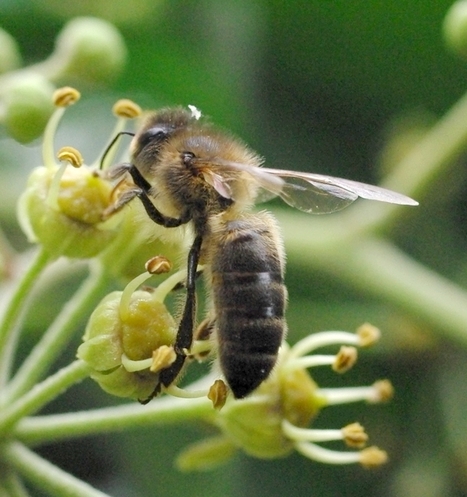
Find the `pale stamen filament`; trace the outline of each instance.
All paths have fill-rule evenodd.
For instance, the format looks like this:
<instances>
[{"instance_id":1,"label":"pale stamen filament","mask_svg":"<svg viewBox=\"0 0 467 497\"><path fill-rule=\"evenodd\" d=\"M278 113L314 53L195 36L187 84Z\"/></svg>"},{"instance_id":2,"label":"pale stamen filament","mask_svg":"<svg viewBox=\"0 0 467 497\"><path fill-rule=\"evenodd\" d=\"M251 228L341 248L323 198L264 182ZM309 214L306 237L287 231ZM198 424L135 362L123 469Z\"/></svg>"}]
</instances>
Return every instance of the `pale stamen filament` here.
<instances>
[{"instance_id":1,"label":"pale stamen filament","mask_svg":"<svg viewBox=\"0 0 467 497\"><path fill-rule=\"evenodd\" d=\"M325 399L327 405L337 405L346 403L364 401L372 403L381 402L381 397L379 389L372 385L373 386L338 388L318 388L315 393L317 397L321 397Z\"/></svg>"},{"instance_id":2,"label":"pale stamen filament","mask_svg":"<svg viewBox=\"0 0 467 497\"><path fill-rule=\"evenodd\" d=\"M356 452L344 452L336 451L324 448L309 442L296 442L295 445L296 450L306 457L319 462L339 465L360 463L361 459L361 455L360 451Z\"/></svg>"},{"instance_id":3,"label":"pale stamen filament","mask_svg":"<svg viewBox=\"0 0 467 497\"><path fill-rule=\"evenodd\" d=\"M306 355L316 349L326 346L336 344L343 344L359 346L360 342L359 336L353 333L342 331L327 331L325 332L321 332L310 335L296 343L289 351L289 358L295 358Z\"/></svg>"},{"instance_id":4,"label":"pale stamen filament","mask_svg":"<svg viewBox=\"0 0 467 497\"><path fill-rule=\"evenodd\" d=\"M310 442L324 442L342 440L344 437L342 430L338 429L314 429L300 428L292 424L286 420L282 420L282 429L285 435L290 439L299 442L309 441Z\"/></svg>"}]
</instances>

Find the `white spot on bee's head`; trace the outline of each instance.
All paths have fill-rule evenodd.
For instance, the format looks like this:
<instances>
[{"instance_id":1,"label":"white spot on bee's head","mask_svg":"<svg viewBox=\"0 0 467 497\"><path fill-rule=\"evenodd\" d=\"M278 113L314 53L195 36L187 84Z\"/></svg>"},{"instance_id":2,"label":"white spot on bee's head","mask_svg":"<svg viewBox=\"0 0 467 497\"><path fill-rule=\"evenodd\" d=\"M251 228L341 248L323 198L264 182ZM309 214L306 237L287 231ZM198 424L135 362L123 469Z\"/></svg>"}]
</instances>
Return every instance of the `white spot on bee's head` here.
<instances>
[{"instance_id":1,"label":"white spot on bee's head","mask_svg":"<svg viewBox=\"0 0 467 497\"><path fill-rule=\"evenodd\" d=\"M202 114L201 112L196 106L192 105L188 105L188 107L193 115L191 116L197 120L199 120Z\"/></svg>"}]
</instances>

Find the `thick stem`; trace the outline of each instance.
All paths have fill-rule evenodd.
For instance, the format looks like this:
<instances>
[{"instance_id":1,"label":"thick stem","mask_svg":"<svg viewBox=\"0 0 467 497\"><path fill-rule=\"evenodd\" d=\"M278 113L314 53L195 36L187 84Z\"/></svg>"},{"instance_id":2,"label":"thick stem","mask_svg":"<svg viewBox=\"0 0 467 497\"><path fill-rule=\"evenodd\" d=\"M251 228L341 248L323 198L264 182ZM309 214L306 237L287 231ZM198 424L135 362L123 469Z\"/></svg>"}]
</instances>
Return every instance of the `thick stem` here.
<instances>
[{"instance_id":1,"label":"thick stem","mask_svg":"<svg viewBox=\"0 0 467 497\"><path fill-rule=\"evenodd\" d=\"M5 385L9 377L13 353L13 349L17 339L16 335L19 331L18 324L27 299L39 275L50 261L50 256L44 250L39 250L28 269L19 283L11 299L1 320L0 327L0 385Z\"/></svg>"},{"instance_id":2,"label":"thick stem","mask_svg":"<svg viewBox=\"0 0 467 497\"><path fill-rule=\"evenodd\" d=\"M20 443L15 442L4 446L2 452L2 457L7 464L14 468L35 486L47 493L47 495L59 497L108 497L110 496L94 488L45 460Z\"/></svg>"},{"instance_id":3,"label":"thick stem","mask_svg":"<svg viewBox=\"0 0 467 497\"><path fill-rule=\"evenodd\" d=\"M338 243L332 239L332 234L328 232L329 239L325 240L307 224L307 219L290 216L284 226L287 251L289 258L307 270L316 270L327 272L333 277L349 284L367 294L379 297L386 302L390 302L407 311L417 320L427 323L450 339L462 345L467 345L467 291L412 259L391 243L382 239L368 236L350 237Z\"/></svg>"},{"instance_id":4,"label":"thick stem","mask_svg":"<svg viewBox=\"0 0 467 497\"><path fill-rule=\"evenodd\" d=\"M75 383L79 382L89 374L89 367L84 361L76 360L68 366L60 370L41 383L37 384L30 390L16 401L9 405L0 412L0 434L4 434L23 417L36 412L49 402L58 396L65 390Z\"/></svg>"},{"instance_id":5,"label":"thick stem","mask_svg":"<svg viewBox=\"0 0 467 497\"><path fill-rule=\"evenodd\" d=\"M104 270L100 264L91 265L91 273L69 302L63 308L53 323L45 333L24 362L7 388L6 399L10 401L18 397L25 392L40 379L61 353L65 345L83 317L94 308L107 287L108 281Z\"/></svg>"},{"instance_id":6,"label":"thick stem","mask_svg":"<svg viewBox=\"0 0 467 497\"><path fill-rule=\"evenodd\" d=\"M149 405L140 405L132 404L72 413L26 418L20 421L13 431L15 437L29 444L34 444L78 437L100 433L112 432L153 425L163 425L181 423L198 419L208 419L213 413L212 402L206 398L190 399L177 399L170 397L153 400Z\"/></svg>"}]
</instances>

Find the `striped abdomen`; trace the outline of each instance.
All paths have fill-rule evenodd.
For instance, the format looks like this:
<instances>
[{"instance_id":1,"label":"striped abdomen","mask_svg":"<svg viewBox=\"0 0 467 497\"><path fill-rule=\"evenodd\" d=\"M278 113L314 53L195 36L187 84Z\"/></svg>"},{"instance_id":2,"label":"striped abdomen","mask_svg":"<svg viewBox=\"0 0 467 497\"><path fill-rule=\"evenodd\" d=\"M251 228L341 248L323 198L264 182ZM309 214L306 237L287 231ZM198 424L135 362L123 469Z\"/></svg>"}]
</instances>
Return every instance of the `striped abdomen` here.
<instances>
[{"instance_id":1,"label":"striped abdomen","mask_svg":"<svg viewBox=\"0 0 467 497\"><path fill-rule=\"evenodd\" d=\"M225 222L220 231L214 236L210 264L213 301L218 342L218 354L221 368L227 382L236 398L242 398L249 394L267 378L275 364L277 356L286 328L284 316L286 297L286 291L283 281L283 261L282 246L274 218L268 213L245 215L239 220Z\"/></svg>"}]
</instances>

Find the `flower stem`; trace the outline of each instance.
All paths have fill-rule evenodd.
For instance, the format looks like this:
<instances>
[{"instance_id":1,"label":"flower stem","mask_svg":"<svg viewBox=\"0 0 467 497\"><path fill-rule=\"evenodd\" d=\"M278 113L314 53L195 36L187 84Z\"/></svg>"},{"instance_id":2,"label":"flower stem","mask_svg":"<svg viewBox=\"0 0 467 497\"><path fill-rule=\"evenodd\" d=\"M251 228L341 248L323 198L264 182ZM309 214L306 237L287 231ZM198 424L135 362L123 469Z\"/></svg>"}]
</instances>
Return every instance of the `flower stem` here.
<instances>
[{"instance_id":1,"label":"flower stem","mask_svg":"<svg viewBox=\"0 0 467 497\"><path fill-rule=\"evenodd\" d=\"M382 182L381 186L403 192L419 201L429 193L429 189L450 167L454 165L457 158L467 149L467 92L449 110L425 135L391 171ZM366 208L363 202L349 213L350 221L358 219L364 229L368 231L378 228L387 227L403 214L405 210L393 205L391 206L381 203L374 203L371 210Z\"/></svg>"},{"instance_id":2,"label":"flower stem","mask_svg":"<svg viewBox=\"0 0 467 497\"><path fill-rule=\"evenodd\" d=\"M21 395L34 385L60 354L65 344L75 330L77 325L88 312L93 309L107 287L108 281L104 270L100 264L91 265L91 273L69 302L63 308L53 323L48 329L26 359L7 388L6 399L10 401Z\"/></svg>"},{"instance_id":3,"label":"flower stem","mask_svg":"<svg viewBox=\"0 0 467 497\"><path fill-rule=\"evenodd\" d=\"M0 324L0 386L6 385L10 372L12 357L12 350L17 339L15 331L18 327L19 320L26 301L39 275L50 261L50 256L45 250L39 250L21 281L13 294L4 314Z\"/></svg>"},{"instance_id":4,"label":"flower stem","mask_svg":"<svg viewBox=\"0 0 467 497\"><path fill-rule=\"evenodd\" d=\"M29 497L30 495L27 491L19 477L18 474L9 468L7 469L5 468L2 472L0 482L1 480L0 489L0 495L7 497Z\"/></svg>"},{"instance_id":5,"label":"flower stem","mask_svg":"<svg viewBox=\"0 0 467 497\"><path fill-rule=\"evenodd\" d=\"M105 433L146 426L174 424L199 419L208 419L213 413L212 402L206 398L188 399L177 399L170 397L164 397L153 401L145 406L132 404L86 411L44 416L38 416L22 419L14 429L14 436L27 443L40 443L79 437L99 433Z\"/></svg>"},{"instance_id":6,"label":"flower stem","mask_svg":"<svg viewBox=\"0 0 467 497\"><path fill-rule=\"evenodd\" d=\"M94 488L45 460L20 443L14 442L3 447L2 453L2 457L6 463L14 468L33 484L47 493L47 495L59 497L109 497L108 495Z\"/></svg>"},{"instance_id":7,"label":"flower stem","mask_svg":"<svg viewBox=\"0 0 467 497\"><path fill-rule=\"evenodd\" d=\"M23 417L38 411L39 409L62 393L67 388L85 378L89 373L89 367L84 361L76 360L68 366L60 370L42 382L37 384L29 391L17 400L9 405L0 412L0 434L4 434Z\"/></svg>"},{"instance_id":8,"label":"flower stem","mask_svg":"<svg viewBox=\"0 0 467 497\"><path fill-rule=\"evenodd\" d=\"M308 225L308 220L299 217L285 216L281 214L280 219L289 221L283 222L288 256L306 270L316 270L328 272L332 277L345 282L366 293L380 298L384 301L393 303L409 312L417 320L430 324L434 331L443 332L450 339L465 346L467 345L467 291L412 259L388 241L368 235L347 238L345 243L334 243L332 237L326 241L320 240L320 235Z\"/></svg>"}]
</instances>

